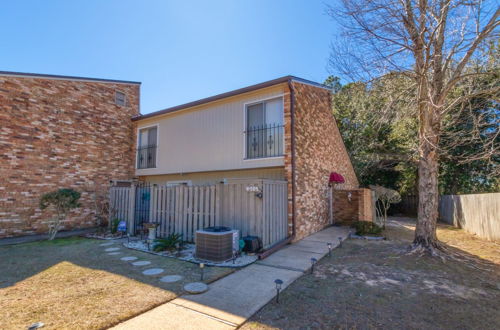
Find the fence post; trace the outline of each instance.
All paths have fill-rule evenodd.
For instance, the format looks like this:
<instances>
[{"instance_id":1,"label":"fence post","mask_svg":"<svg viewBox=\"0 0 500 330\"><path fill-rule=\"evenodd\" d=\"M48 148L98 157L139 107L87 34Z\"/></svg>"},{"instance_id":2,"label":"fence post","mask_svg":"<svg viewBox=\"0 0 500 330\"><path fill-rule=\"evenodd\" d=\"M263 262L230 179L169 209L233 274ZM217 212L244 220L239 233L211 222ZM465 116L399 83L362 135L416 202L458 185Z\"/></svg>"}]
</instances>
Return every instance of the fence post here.
<instances>
[{"instance_id":1,"label":"fence post","mask_svg":"<svg viewBox=\"0 0 500 330\"><path fill-rule=\"evenodd\" d=\"M127 230L130 235L135 235L135 201L136 187L136 183L132 182L130 187L129 190L129 204L127 224Z\"/></svg>"},{"instance_id":2,"label":"fence post","mask_svg":"<svg viewBox=\"0 0 500 330\"><path fill-rule=\"evenodd\" d=\"M216 185L215 194L215 226L219 226L220 224L220 208L221 200L220 196L222 189L221 189L222 184L221 183L217 183Z\"/></svg>"}]
</instances>

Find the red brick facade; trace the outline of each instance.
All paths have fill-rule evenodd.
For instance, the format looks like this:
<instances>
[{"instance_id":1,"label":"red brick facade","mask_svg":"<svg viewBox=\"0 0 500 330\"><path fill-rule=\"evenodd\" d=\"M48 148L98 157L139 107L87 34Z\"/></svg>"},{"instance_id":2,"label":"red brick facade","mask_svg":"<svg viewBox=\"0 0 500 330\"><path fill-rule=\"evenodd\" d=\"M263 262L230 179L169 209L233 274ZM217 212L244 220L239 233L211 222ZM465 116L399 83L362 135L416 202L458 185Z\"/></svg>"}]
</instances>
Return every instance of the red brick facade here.
<instances>
[{"instance_id":1,"label":"red brick facade","mask_svg":"<svg viewBox=\"0 0 500 330\"><path fill-rule=\"evenodd\" d=\"M345 225L349 225L357 221L373 221L375 213L374 205L372 197L372 193L370 189L362 188L363 189L343 190L333 190L333 209L334 221L337 223L341 223Z\"/></svg>"},{"instance_id":2,"label":"red brick facade","mask_svg":"<svg viewBox=\"0 0 500 330\"><path fill-rule=\"evenodd\" d=\"M298 240L322 229L329 224L328 183L329 176L332 171L342 174L346 181L341 187L351 189L358 187L358 181L334 118L331 107L331 92L326 89L298 82L292 82L293 94L295 161L294 167L295 185L295 239ZM291 173L288 160L292 158L287 147L285 162L285 168L290 185ZM285 105L285 128L290 119ZM286 128L284 134L291 133ZM289 186L289 194L291 199L291 190Z\"/></svg>"},{"instance_id":3,"label":"red brick facade","mask_svg":"<svg viewBox=\"0 0 500 330\"><path fill-rule=\"evenodd\" d=\"M60 188L73 188L82 193L81 201L82 207L73 212L64 224L64 229L81 228L95 225L92 189L88 189L90 185L108 186L110 179L130 179L134 174L134 158L135 133L130 118L139 113L140 84L81 80L52 79L40 77L21 77L0 75L0 218L0 237L16 236L46 232L49 213L38 208L39 199L42 194ZM126 93L127 106L120 106L115 104L115 91Z\"/></svg>"}]
</instances>

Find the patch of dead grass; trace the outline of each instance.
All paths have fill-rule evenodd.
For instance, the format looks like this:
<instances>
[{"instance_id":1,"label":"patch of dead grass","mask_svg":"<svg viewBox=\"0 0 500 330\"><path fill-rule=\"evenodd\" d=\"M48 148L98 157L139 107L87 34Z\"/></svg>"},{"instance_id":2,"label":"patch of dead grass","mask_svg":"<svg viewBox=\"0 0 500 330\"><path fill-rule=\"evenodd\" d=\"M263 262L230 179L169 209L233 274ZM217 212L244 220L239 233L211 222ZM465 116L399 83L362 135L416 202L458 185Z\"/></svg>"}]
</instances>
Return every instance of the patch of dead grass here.
<instances>
[{"instance_id":1,"label":"patch of dead grass","mask_svg":"<svg viewBox=\"0 0 500 330\"><path fill-rule=\"evenodd\" d=\"M56 240L52 242L40 242L0 247L0 329L24 329L36 322L43 322L46 329L98 329L107 328L173 299L184 292L182 288L185 283L199 280L199 268L195 264L126 249L117 241L114 246L120 247L121 255L108 255L105 251L106 247L99 246L103 241L84 239L71 239ZM233 269L210 267L205 272L205 281L210 282L231 273ZM126 255L135 256L141 260L151 260L151 266L137 267L119 259ZM158 281L161 276L174 274L183 275L183 280L173 283L165 283ZM157 276L146 276L142 274L143 269L157 267L165 269L164 273Z\"/></svg>"},{"instance_id":2,"label":"patch of dead grass","mask_svg":"<svg viewBox=\"0 0 500 330\"><path fill-rule=\"evenodd\" d=\"M468 262L474 262L487 266L485 271L455 259L445 260L424 256L407 255L407 249L413 238L414 221L397 221L389 224L384 234L389 240L382 241L348 240L342 247L334 250L331 257L325 257L318 262L314 274L306 274L282 292L279 305L272 301L251 318L241 329L379 329L500 329L500 315L497 308L500 297L500 265L496 263L500 250L494 243L478 239L471 234L440 224L438 234L441 241L469 256Z\"/></svg>"},{"instance_id":3,"label":"patch of dead grass","mask_svg":"<svg viewBox=\"0 0 500 330\"><path fill-rule=\"evenodd\" d=\"M96 329L103 328L116 324L118 320L126 319L176 297L175 293L164 290L118 275L104 271L86 268L67 262L61 262L35 275L6 288L0 289L0 308L2 316L1 329L22 329L35 322L41 321L45 323L46 328Z\"/></svg>"}]
</instances>

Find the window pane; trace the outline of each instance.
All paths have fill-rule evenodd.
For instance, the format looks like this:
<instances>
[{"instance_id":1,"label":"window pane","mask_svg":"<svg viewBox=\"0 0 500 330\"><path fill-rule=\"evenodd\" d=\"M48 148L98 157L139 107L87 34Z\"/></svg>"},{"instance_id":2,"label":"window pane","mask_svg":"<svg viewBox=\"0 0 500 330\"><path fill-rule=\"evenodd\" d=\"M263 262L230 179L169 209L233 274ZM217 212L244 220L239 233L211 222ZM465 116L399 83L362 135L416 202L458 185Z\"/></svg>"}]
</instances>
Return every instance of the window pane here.
<instances>
[{"instance_id":1,"label":"window pane","mask_svg":"<svg viewBox=\"0 0 500 330\"><path fill-rule=\"evenodd\" d=\"M139 143L139 147L146 147L148 144L148 130L146 129L142 129L140 132Z\"/></svg>"},{"instance_id":2,"label":"window pane","mask_svg":"<svg viewBox=\"0 0 500 330\"><path fill-rule=\"evenodd\" d=\"M282 98L272 100L268 101L265 102L265 119L267 125L282 125L283 123L283 109Z\"/></svg>"},{"instance_id":3,"label":"window pane","mask_svg":"<svg viewBox=\"0 0 500 330\"><path fill-rule=\"evenodd\" d=\"M153 128L151 128L147 131L149 131L148 138L148 145L151 146L155 146L157 143L157 128L155 127Z\"/></svg>"},{"instance_id":4,"label":"window pane","mask_svg":"<svg viewBox=\"0 0 500 330\"><path fill-rule=\"evenodd\" d=\"M264 118L264 107L262 103L257 104L251 105L247 107L247 129L250 129L262 126L265 123Z\"/></svg>"}]
</instances>

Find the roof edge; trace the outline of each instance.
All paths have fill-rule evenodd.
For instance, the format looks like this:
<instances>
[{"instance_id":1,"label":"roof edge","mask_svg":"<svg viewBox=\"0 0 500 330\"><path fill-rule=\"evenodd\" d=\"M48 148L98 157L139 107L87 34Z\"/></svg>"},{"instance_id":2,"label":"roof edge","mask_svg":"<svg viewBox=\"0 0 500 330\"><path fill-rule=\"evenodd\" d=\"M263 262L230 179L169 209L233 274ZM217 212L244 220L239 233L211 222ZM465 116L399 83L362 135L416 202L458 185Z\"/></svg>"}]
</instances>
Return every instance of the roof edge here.
<instances>
[{"instance_id":1,"label":"roof edge","mask_svg":"<svg viewBox=\"0 0 500 330\"><path fill-rule=\"evenodd\" d=\"M322 84L318 83L294 76L289 75L249 86L201 99L176 106L171 107L143 115L134 116L131 120L136 121L180 111L185 109L231 97L265 88L292 81L330 90L331 88Z\"/></svg>"},{"instance_id":2,"label":"roof edge","mask_svg":"<svg viewBox=\"0 0 500 330\"><path fill-rule=\"evenodd\" d=\"M41 78L59 80L70 80L85 81L98 82L109 83L132 84L141 84L141 82L120 80L106 79L86 77L72 76L59 75L45 74L29 73L8 71L7 71L0 71L0 76L26 77L27 78Z\"/></svg>"}]
</instances>

